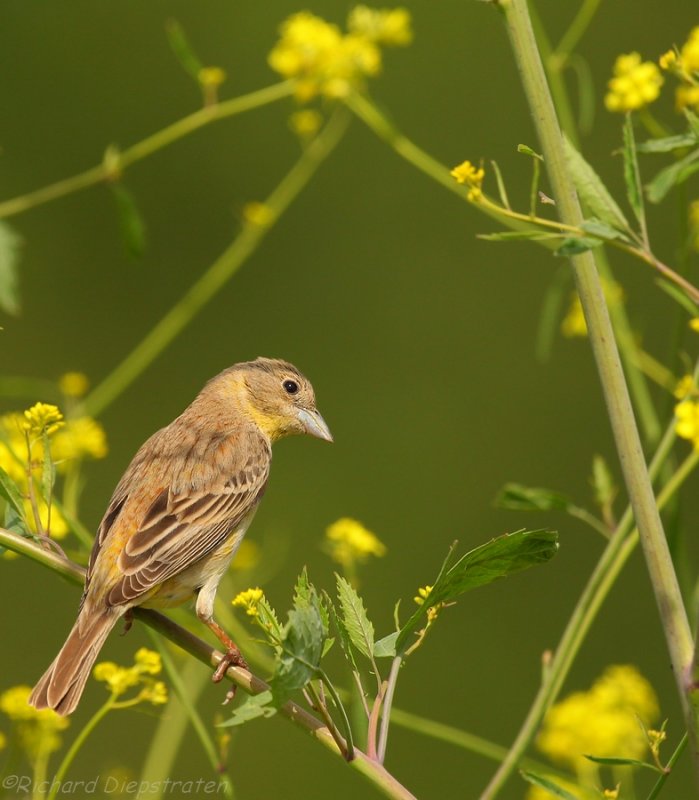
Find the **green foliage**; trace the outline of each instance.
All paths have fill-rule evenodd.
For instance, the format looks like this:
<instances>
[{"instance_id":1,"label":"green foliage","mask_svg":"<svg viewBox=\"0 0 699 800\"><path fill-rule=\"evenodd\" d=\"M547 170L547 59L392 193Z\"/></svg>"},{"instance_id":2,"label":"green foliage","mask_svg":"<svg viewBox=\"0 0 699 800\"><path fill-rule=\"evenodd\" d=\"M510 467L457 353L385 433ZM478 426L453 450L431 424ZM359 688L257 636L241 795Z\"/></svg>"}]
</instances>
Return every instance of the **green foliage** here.
<instances>
[{"instance_id":1,"label":"green foliage","mask_svg":"<svg viewBox=\"0 0 699 800\"><path fill-rule=\"evenodd\" d=\"M6 222L0 220L0 308L9 314L16 315L20 312L20 303L18 289L18 277L17 272L21 242L20 238Z\"/></svg>"},{"instance_id":2,"label":"green foliage","mask_svg":"<svg viewBox=\"0 0 699 800\"><path fill-rule=\"evenodd\" d=\"M357 651L368 659L372 659L374 648L374 627L368 618L364 603L356 591L347 580L337 574L337 589L341 612L340 616L341 624L351 644Z\"/></svg>"},{"instance_id":3,"label":"green foliage","mask_svg":"<svg viewBox=\"0 0 699 800\"><path fill-rule=\"evenodd\" d=\"M496 507L514 511L538 511L567 510L571 503L570 499L564 495L545 488L535 487L528 487L521 484L511 482L502 487L495 500Z\"/></svg>"},{"instance_id":4,"label":"green foliage","mask_svg":"<svg viewBox=\"0 0 699 800\"><path fill-rule=\"evenodd\" d=\"M539 774L528 771L521 771L522 777L528 782L533 785L543 789L555 797L562 798L562 800L581 800L578 796L569 792L548 778Z\"/></svg>"},{"instance_id":5,"label":"green foliage","mask_svg":"<svg viewBox=\"0 0 699 800\"><path fill-rule=\"evenodd\" d=\"M146 227L133 195L120 181L110 185L116 206L118 220L123 243L128 254L135 258L139 257L143 254L146 244Z\"/></svg>"}]
</instances>

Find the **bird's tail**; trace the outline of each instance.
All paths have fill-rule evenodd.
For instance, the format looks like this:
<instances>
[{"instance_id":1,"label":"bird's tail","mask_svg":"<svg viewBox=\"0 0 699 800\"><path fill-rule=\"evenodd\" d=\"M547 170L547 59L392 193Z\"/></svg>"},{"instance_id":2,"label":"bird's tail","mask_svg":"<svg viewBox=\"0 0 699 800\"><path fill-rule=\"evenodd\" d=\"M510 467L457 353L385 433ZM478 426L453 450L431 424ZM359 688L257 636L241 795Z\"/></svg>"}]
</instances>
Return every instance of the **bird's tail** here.
<instances>
[{"instance_id":1,"label":"bird's tail","mask_svg":"<svg viewBox=\"0 0 699 800\"><path fill-rule=\"evenodd\" d=\"M33 689L28 702L37 709L51 708L62 715L69 715L78 704L93 665L107 636L122 614L117 611L105 608L98 610L85 606L81 611L75 624L58 655Z\"/></svg>"}]
</instances>

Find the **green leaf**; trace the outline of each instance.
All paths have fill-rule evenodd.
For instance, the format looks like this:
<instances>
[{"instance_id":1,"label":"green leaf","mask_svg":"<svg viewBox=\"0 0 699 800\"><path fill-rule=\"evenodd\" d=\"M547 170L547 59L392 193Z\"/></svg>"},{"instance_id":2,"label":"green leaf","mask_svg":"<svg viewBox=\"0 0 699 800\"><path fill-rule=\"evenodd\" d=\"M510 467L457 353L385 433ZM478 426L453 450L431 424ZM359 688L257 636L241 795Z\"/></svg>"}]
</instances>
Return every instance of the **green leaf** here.
<instances>
[{"instance_id":1,"label":"green leaf","mask_svg":"<svg viewBox=\"0 0 699 800\"><path fill-rule=\"evenodd\" d=\"M699 149L696 149L683 158L660 171L653 179L647 187L647 191L648 199L653 203L660 203L671 189L675 186L685 181L688 177L699 169Z\"/></svg>"},{"instance_id":2,"label":"green leaf","mask_svg":"<svg viewBox=\"0 0 699 800\"><path fill-rule=\"evenodd\" d=\"M636 145L631 114L626 114L623 130L623 147L624 177L629 203L643 231L646 225L642 189L636 149Z\"/></svg>"},{"instance_id":3,"label":"green leaf","mask_svg":"<svg viewBox=\"0 0 699 800\"><path fill-rule=\"evenodd\" d=\"M491 165L496 178L500 200L502 204L505 208L510 209L509 199L507 193L504 181L499 166L495 160L491 160Z\"/></svg>"},{"instance_id":4,"label":"green leaf","mask_svg":"<svg viewBox=\"0 0 699 800\"><path fill-rule=\"evenodd\" d=\"M674 284L661 278L656 280L657 286L667 294L689 313L691 317L699 316L699 306L686 295L685 291L679 288Z\"/></svg>"},{"instance_id":5,"label":"green leaf","mask_svg":"<svg viewBox=\"0 0 699 800\"><path fill-rule=\"evenodd\" d=\"M4 221L0 221L0 308L9 314L16 315L20 312L20 306L18 290L18 278L17 269L22 241L18 234Z\"/></svg>"},{"instance_id":6,"label":"green leaf","mask_svg":"<svg viewBox=\"0 0 699 800\"><path fill-rule=\"evenodd\" d=\"M542 163L544 160L543 156L535 152L532 148L527 145L523 144L518 144L517 148L517 152L520 153L525 154L531 157L540 160Z\"/></svg>"},{"instance_id":7,"label":"green leaf","mask_svg":"<svg viewBox=\"0 0 699 800\"><path fill-rule=\"evenodd\" d=\"M394 657L396 654L396 642L399 634L398 630L378 640L374 645L373 654L375 658L388 657Z\"/></svg>"},{"instance_id":8,"label":"green leaf","mask_svg":"<svg viewBox=\"0 0 699 800\"><path fill-rule=\"evenodd\" d=\"M354 672L358 673L359 669L354 656L354 651L349 634L343 621L338 614L332 599L324 592L325 602L332 622L339 635L340 646L343 653L351 668Z\"/></svg>"},{"instance_id":9,"label":"green leaf","mask_svg":"<svg viewBox=\"0 0 699 800\"><path fill-rule=\"evenodd\" d=\"M48 433L44 430L42 434L43 456L41 488L42 486L42 496L48 507L52 506L51 505L56 474L55 466L51 455L50 444Z\"/></svg>"},{"instance_id":10,"label":"green leaf","mask_svg":"<svg viewBox=\"0 0 699 800\"><path fill-rule=\"evenodd\" d=\"M631 232L630 226L623 213L593 168L564 136L564 149L567 166L582 202L591 213L602 221L619 230Z\"/></svg>"},{"instance_id":11,"label":"green leaf","mask_svg":"<svg viewBox=\"0 0 699 800\"><path fill-rule=\"evenodd\" d=\"M478 234L477 238L488 241L505 241L528 240L541 240L563 238L565 234L536 230L524 230L520 231L507 231L488 234Z\"/></svg>"},{"instance_id":12,"label":"green leaf","mask_svg":"<svg viewBox=\"0 0 699 800\"><path fill-rule=\"evenodd\" d=\"M699 139L699 117L693 111L688 108L685 108L684 111L685 116L687 119L691 130L694 135Z\"/></svg>"},{"instance_id":13,"label":"green leaf","mask_svg":"<svg viewBox=\"0 0 699 800\"><path fill-rule=\"evenodd\" d=\"M562 245L554 252L554 256L567 257L580 254L603 244L602 240L592 237L570 237L565 239Z\"/></svg>"},{"instance_id":14,"label":"green leaf","mask_svg":"<svg viewBox=\"0 0 699 800\"><path fill-rule=\"evenodd\" d=\"M542 530L529 531L521 530L493 539L456 559L453 546L448 554L429 595L400 630L396 643L397 654L404 652L414 634L424 626L429 608L454 600L467 591L547 561L553 557L558 550L557 535L554 531Z\"/></svg>"},{"instance_id":15,"label":"green leaf","mask_svg":"<svg viewBox=\"0 0 699 800\"><path fill-rule=\"evenodd\" d=\"M115 200L121 235L127 251L132 257L140 257L145 250L146 236L146 228L133 196L121 182L109 184Z\"/></svg>"},{"instance_id":16,"label":"green leaf","mask_svg":"<svg viewBox=\"0 0 699 800\"><path fill-rule=\"evenodd\" d=\"M32 537L33 535L27 526L25 520L10 503L7 503L5 509L4 528L21 536L25 537Z\"/></svg>"},{"instance_id":17,"label":"green leaf","mask_svg":"<svg viewBox=\"0 0 699 800\"><path fill-rule=\"evenodd\" d=\"M325 604L318 594L315 588L309 581L306 567L304 567L297 580L294 591L294 606L298 608L304 608L315 607L319 612L323 626L324 635L327 636L329 632L329 619L328 610Z\"/></svg>"},{"instance_id":18,"label":"green leaf","mask_svg":"<svg viewBox=\"0 0 699 800\"><path fill-rule=\"evenodd\" d=\"M373 654L374 646L374 628L368 617L362 600L356 591L347 580L336 574L338 594L342 619L352 644L358 652L371 659Z\"/></svg>"},{"instance_id":19,"label":"green leaf","mask_svg":"<svg viewBox=\"0 0 699 800\"><path fill-rule=\"evenodd\" d=\"M563 800L579 800L579 797L570 793L546 777L527 771L521 771L521 775L526 781L547 791L555 797L563 798Z\"/></svg>"},{"instance_id":20,"label":"green leaf","mask_svg":"<svg viewBox=\"0 0 699 800\"><path fill-rule=\"evenodd\" d=\"M496 497L495 506L499 508L516 511L539 511L566 510L571 504L570 499L564 495L545 488L529 487L516 483L511 482L504 485Z\"/></svg>"},{"instance_id":21,"label":"green leaf","mask_svg":"<svg viewBox=\"0 0 699 800\"><path fill-rule=\"evenodd\" d=\"M22 495L17 486L4 469L0 466L0 497L4 498L14 509L20 518L24 519L24 503Z\"/></svg>"},{"instance_id":22,"label":"green leaf","mask_svg":"<svg viewBox=\"0 0 699 800\"><path fill-rule=\"evenodd\" d=\"M663 774L663 771L655 765L651 763L634 759L619 757L598 757L590 755L583 756L590 761L600 764L610 766L627 766L644 767L658 773Z\"/></svg>"},{"instance_id":23,"label":"green leaf","mask_svg":"<svg viewBox=\"0 0 699 800\"><path fill-rule=\"evenodd\" d=\"M618 491L611 472L604 458L600 455L595 455L593 459L592 468L592 483L594 494L596 504L601 508L606 508L611 506Z\"/></svg>"},{"instance_id":24,"label":"green leaf","mask_svg":"<svg viewBox=\"0 0 699 800\"><path fill-rule=\"evenodd\" d=\"M180 23L174 19L169 19L166 23L166 32L168 40L172 50L180 64L186 72L198 82L200 72L203 66L192 48Z\"/></svg>"},{"instance_id":25,"label":"green leaf","mask_svg":"<svg viewBox=\"0 0 699 800\"><path fill-rule=\"evenodd\" d=\"M697 144L697 134L690 132L657 139L652 139L636 145L637 152L652 153L661 153L670 152L675 150L693 146Z\"/></svg>"},{"instance_id":26,"label":"green leaf","mask_svg":"<svg viewBox=\"0 0 699 800\"><path fill-rule=\"evenodd\" d=\"M277 710L272 704L273 697L271 691L267 690L259 694L246 697L244 701L233 709L232 716L227 720L219 724L217 727L231 727L241 725L244 723L261 717L268 718L276 714Z\"/></svg>"},{"instance_id":27,"label":"green leaf","mask_svg":"<svg viewBox=\"0 0 699 800\"><path fill-rule=\"evenodd\" d=\"M628 241L628 237L621 232L605 223L593 217L585 220L581 223L580 228L591 236L605 240L621 240Z\"/></svg>"},{"instance_id":28,"label":"green leaf","mask_svg":"<svg viewBox=\"0 0 699 800\"><path fill-rule=\"evenodd\" d=\"M317 606L293 608L288 614L289 620L284 629L282 648L275 673L271 681L274 704L277 708L286 701L293 691L303 688L317 673L324 646L323 624Z\"/></svg>"}]
</instances>

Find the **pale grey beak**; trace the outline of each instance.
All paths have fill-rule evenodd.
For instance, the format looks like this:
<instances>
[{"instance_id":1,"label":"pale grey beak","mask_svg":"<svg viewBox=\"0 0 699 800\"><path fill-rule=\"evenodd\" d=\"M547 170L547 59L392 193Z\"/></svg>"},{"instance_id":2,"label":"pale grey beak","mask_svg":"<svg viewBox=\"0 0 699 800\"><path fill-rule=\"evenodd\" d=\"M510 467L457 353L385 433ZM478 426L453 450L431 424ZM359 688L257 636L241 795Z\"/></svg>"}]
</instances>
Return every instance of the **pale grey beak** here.
<instances>
[{"instance_id":1,"label":"pale grey beak","mask_svg":"<svg viewBox=\"0 0 699 800\"><path fill-rule=\"evenodd\" d=\"M305 433L318 438L325 440L329 442L333 442L333 438L325 421L317 410L311 411L303 409L298 411L298 418L303 426Z\"/></svg>"}]
</instances>

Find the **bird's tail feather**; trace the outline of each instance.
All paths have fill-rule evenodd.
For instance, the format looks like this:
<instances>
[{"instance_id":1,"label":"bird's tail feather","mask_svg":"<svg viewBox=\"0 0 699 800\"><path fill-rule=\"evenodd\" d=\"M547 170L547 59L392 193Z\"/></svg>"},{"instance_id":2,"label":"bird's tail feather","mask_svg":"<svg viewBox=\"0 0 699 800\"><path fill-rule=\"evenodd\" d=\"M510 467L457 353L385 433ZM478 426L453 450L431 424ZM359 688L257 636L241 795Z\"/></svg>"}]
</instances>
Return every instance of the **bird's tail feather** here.
<instances>
[{"instance_id":1,"label":"bird's tail feather","mask_svg":"<svg viewBox=\"0 0 699 800\"><path fill-rule=\"evenodd\" d=\"M28 702L37 709L51 708L63 715L69 715L78 704L93 665L107 636L121 615L113 609L89 610L84 607L60 651L50 666L35 686Z\"/></svg>"}]
</instances>

